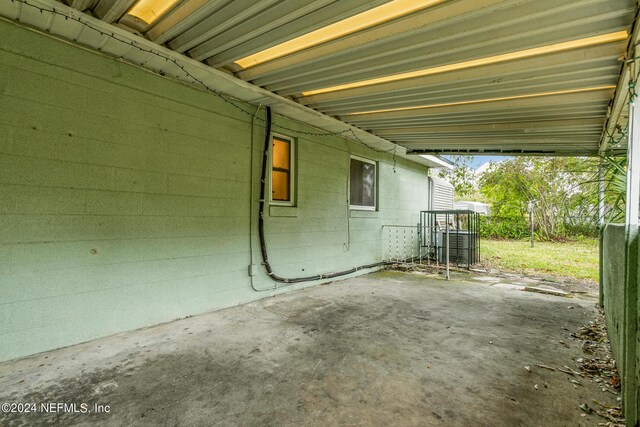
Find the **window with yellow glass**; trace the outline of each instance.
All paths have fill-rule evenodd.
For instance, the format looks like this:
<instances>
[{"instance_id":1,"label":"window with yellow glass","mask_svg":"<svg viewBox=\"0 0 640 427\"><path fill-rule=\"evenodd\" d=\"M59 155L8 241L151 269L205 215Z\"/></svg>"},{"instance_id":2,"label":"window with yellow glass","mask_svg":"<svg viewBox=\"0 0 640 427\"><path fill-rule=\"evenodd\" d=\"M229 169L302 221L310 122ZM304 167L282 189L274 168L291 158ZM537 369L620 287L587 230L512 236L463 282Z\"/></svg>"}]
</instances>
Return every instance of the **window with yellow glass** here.
<instances>
[{"instance_id":1,"label":"window with yellow glass","mask_svg":"<svg viewBox=\"0 0 640 427\"><path fill-rule=\"evenodd\" d=\"M295 192L294 173L294 158L295 147L294 140L288 137L280 135L272 135L271 165L271 204L277 205L292 206L295 204L294 196Z\"/></svg>"}]
</instances>

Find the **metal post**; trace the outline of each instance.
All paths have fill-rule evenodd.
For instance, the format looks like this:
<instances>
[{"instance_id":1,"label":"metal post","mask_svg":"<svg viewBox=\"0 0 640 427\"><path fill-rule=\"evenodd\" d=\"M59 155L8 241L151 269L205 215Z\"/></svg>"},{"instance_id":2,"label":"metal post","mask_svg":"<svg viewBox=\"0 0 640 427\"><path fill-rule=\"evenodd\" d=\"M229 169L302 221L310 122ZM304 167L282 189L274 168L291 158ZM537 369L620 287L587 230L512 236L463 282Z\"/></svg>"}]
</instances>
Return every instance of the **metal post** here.
<instances>
[{"instance_id":1,"label":"metal post","mask_svg":"<svg viewBox=\"0 0 640 427\"><path fill-rule=\"evenodd\" d=\"M481 251L480 246L480 217L476 212L474 220L476 233L477 245L477 254L476 263L479 263L481 259L480 258Z\"/></svg>"},{"instance_id":2,"label":"metal post","mask_svg":"<svg viewBox=\"0 0 640 427\"><path fill-rule=\"evenodd\" d=\"M449 229L449 215L447 212L446 217L446 221L445 225L446 229L446 253L445 257L446 263L446 271L445 280L449 280L450 276L449 265L450 260L449 259L449 251L450 253L449 246L450 242Z\"/></svg>"},{"instance_id":3,"label":"metal post","mask_svg":"<svg viewBox=\"0 0 640 427\"><path fill-rule=\"evenodd\" d=\"M471 215L467 212L466 218L467 240L467 244L468 248L467 253L467 269L470 269L471 262L472 258L471 254L472 250L472 244L475 248L475 243L472 239L472 235L471 230L472 230L470 220L471 222Z\"/></svg>"},{"instance_id":4,"label":"metal post","mask_svg":"<svg viewBox=\"0 0 640 427\"><path fill-rule=\"evenodd\" d=\"M640 213L640 119L640 108L636 105L637 99L630 103L629 126L629 138L627 160L627 180L626 203L626 225L638 225Z\"/></svg>"},{"instance_id":5,"label":"metal post","mask_svg":"<svg viewBox=\"0 0 640 427\"><path fill-rule=\"evenodd\" d=\"M531 248L535 247L534 246L534 218L533 213L534 207L534 203L533 201L529 201L528 208L529 212L530 226L530 230Z\"/></svg>"},{"instance_id":6,"label":"metal post","mask_svg":"<svg viewBox=\"0 0 640 427\"><path fill-rule=\"evenodd\" d=\"M459 267L460 253L460 224L459 211L456 211L455 215L456 227L456 266Z\"/></svg>"},{"instance_id":7,"label":"metal post","mask_svg":"<svg viewBox=\"0 0 640 427\"><path fill-rule=\"evenodd\" d=\"M400 262L400 250L398 247L398 242L400 239L400 237L398 235L398 227L396 227L396 262Z\"/></svg>"},{"instance_id":8,"label":"metal post","mask_svg":"<svg viewBox=\"0 0 640 427\"><path fill-rule=\"evenodd\" d=\"M432 242L435 261L436 261L436 267L438 268L441 261L439 250L439 244L443 245L443 242L438 242L437 218L437 215L432 213L430 216L431 225L430 226L430 242Z\"/></svg>"},{"instance_id":9,"label":"metal post","mask_svg":"<svg viewBox=\"0 0 640 427\"><path fill-rule=\"evenodd\" d=\"M626 247L625 260L626 267L623 297L622 342L623 365L625 373L622 383L622 399L626 414L638 415L638 389L633 372L637 373L637 352L636 345L638 337L638 243L639 216L640 212L640 107L634 91L630 95L629 128L627 162L627 178L625 234ZM632 75L636 75L636 67L632 67ZM627 416L627 421L631 417Z\"/></svg>"},{"instance_id":10,"label":"metal post","mask_svg":"<svg viewBox=\"0 0 640 427\"><path fill-rule=\"evenodd\" d=\"M410 236L411 254L411 264L413 267L415 259L414 254L414 241L413 236L414 230L412 229L410 229Z\"/></svg>"},{"instance_id":11,"label":"metal post","mask_svg":"<svg viewBox=\"0 0 640 427\"><path fill-rule=\"evenodd\" d=\"M599 180L598 203L598 222L601 227L604 225L605 208L604 197L605 188L604 179L604 172L603 161L601 157L600 159L598 168Z\"/></svg>"},{"instance_id":12,"label":"metal post","mask_svg":"<svg viewBox=\"0 0 640 427\"><path fill-rule=\"evenodd\" d=\"M535 247L534 246L534 227L533 210L531 210L530 213L530 229L531 241L531 248Z\"/></svg>"},{"instance_id":13,"label":"metal post","mask_svg":"<svg viewBox=\"0 0 640 427\"><path fill-rule=\"evenodd\" d=\"M603 266L604 260L603 255L604 248L603 244L604 234L605 213L604 192L605 192L603 159L600 157L598 169L599 180L598 203L598 216L599 256L599 306L604 308L604 273Z\"/></svg>"},{"instance_id":14,"label":"metal post","mask_svg":"<svg viewBox=\"0 0 640 427\"><path fill-rule=\"evenodd\" d=\"M406 228L403 227L403 263L406 263L407 258L406 243Z\"/></svg>"}]
</instances>

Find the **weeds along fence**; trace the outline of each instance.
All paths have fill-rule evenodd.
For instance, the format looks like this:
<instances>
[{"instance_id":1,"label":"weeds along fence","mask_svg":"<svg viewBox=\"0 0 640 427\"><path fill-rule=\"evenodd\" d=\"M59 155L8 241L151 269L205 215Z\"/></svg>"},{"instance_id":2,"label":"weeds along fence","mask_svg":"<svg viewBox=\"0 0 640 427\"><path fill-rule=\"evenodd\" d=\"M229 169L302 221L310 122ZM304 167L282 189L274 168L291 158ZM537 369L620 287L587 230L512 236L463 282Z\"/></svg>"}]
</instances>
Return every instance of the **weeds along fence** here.
<instances>
[{"instance_id":1,"label":"weeds along fence","mask_svg":"<svg viewBox=\"0 0 640 427\"><path fill-rule=\"evenodd\" d=\"M598 220L597 216L590 215L588 216L565 216L563 223L564 233L568 236L598 237L599 233Z\"/></svg>"},{"instance_id":2,"label":"weeds along fence","mask_svg":"<svg viewBox=\"0 0 640 427\"><path fill-rule=\"evenodd\" d=\"M525 216L517 217L480 216L480 234L482 238L521 239L530 237L530 225L528 220ZM597 223L590 217L568 217L563 219L557 225L553 238L557 237L561 238L581 236L594 237L598 237L598 228ZM536 233L536 238L542 238L538 234L539 229L534 222L534 233Z\"/></svg>"},{"instance_id":3,"label":"weeds along fence","mask_svg":"<svg viewBox=\"0 0 640 427\"><path fill-rule=\"evenodd\" d=\"M480 216L480 234L482 238L493 238L516 239L522 239L530 235L530 229L528 221L523 217L508 217L488 216Z\"/></svg>"}]
</instances>

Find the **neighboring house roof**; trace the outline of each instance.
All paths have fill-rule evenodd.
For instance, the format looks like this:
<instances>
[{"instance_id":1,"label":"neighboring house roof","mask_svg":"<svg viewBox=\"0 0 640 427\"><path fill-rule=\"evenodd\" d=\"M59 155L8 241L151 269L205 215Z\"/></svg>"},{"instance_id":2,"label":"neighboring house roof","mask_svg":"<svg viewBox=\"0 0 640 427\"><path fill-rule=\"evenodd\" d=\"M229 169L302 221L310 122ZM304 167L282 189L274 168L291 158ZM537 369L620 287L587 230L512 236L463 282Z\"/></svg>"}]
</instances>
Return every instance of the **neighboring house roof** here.
<instances>
[{"instance_id":1,"label":"neighboring house roof","mask_svg":"<svg viewBox=\"0 0 640 427\"><path fill-rule=\"evenodd\" d=\"M458 201L454 203L454 208L462 210L471 210L471 211L487 215L490 215L491 209L490 210L491 205L486 203L471 201Z\"/></svg>"}]
</instances>

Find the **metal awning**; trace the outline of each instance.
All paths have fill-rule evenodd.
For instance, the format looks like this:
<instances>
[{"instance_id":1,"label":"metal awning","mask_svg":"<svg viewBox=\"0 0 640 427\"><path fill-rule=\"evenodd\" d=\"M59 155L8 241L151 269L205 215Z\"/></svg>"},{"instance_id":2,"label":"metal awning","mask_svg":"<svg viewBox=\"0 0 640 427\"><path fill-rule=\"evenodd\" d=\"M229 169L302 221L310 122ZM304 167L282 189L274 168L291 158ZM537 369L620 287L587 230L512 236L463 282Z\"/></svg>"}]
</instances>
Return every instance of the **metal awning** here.
<instances>
[{"instance_id":1,"label":"metal awning","mask_svg":"<svg viewBox=\"0 0 640 427\"><path fill-rule=\"evenodd\" d=\"M65 0L69 7L53 0L0 0L0 14L132 61L156 71L168 72L156 57L133 51L97 33L82 30L75 21L70 22L46 11L56 6L57 12L101 21L106 31L122 32L147 47L170 53L187 64L200 63L198 78L204 78L208 68L215 76L217 89L252 103L272 103L281 113L333 131L346 124L354 126L360 137L381 148L399 144L409 153L429 154L433 153L596 155L612 110L638 5L636 0L329 0L150 0L148 13L132 11L132 7L143 7L138 0ZM149 14L163 3L166 10L156 16ZM41 13L28 5L48 9Z\"/></svg>"}]
</instances>

